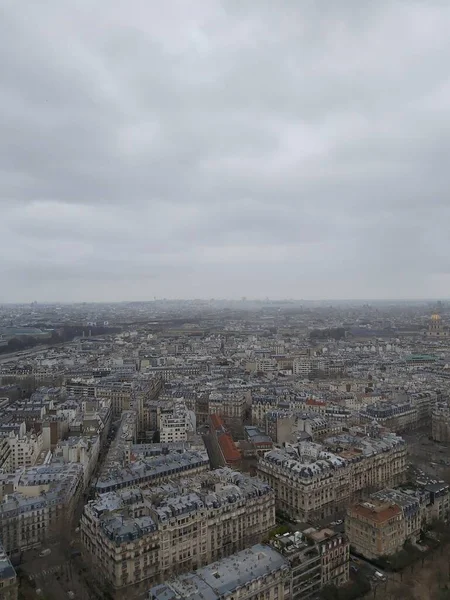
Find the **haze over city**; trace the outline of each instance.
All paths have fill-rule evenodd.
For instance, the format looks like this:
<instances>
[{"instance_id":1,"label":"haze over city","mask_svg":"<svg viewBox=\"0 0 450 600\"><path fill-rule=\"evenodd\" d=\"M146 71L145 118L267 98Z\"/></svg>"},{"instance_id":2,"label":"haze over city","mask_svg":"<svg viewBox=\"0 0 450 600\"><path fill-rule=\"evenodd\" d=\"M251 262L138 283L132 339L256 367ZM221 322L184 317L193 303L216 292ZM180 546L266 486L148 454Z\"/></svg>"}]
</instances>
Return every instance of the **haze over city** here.
<instances>
[{"instance_id":1,"label":"haze over city","mask_svg":"<svg viewBox=\"0 0 450 600\"><path fill-rule=\"evenodd\" d=\"M450 243L448 233L449 86L448 75L450 6L443 2L283 2L283 8L268 2L172 1L168 3L134 2L132 7L106 1L67 3L8 2L3 6L0 33L2 60L1 98L0 253L1 301L108 301L172 297L415 298L448 296Z\"/></svg>"}]
</instances>

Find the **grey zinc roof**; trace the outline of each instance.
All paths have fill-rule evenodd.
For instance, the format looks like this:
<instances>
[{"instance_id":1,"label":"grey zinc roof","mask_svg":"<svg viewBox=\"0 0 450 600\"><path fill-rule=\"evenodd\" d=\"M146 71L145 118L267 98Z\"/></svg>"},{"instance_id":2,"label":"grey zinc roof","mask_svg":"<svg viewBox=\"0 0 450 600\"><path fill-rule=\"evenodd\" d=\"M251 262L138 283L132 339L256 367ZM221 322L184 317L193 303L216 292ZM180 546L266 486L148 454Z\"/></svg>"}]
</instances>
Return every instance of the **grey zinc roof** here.
<instances>
[{"instance_id":1,"label":"grey zinc roof","mask_svg":"<svg viewBox=\"0 0 450 600\"><path fill-rule=\"evenodd\" d=\"M231 594L237 589L272 573L289 568L287 560L273 548L260 544L259 544L197 570L195 574L191 573L177 578L171 581L153 588L149 592L149 598L156 600L221 600Z\"/></svg>"},{"instance_id":2,"label":"grey zinc roof","mask_svg":"<svg viewBox=\"0 0 450 600\"><path fill-rule=\"evenodd\" d=\"M16 573L8 557L4 551L3 547L0 542L0 581L2 581L16 577Z\"/></svg>"}]
</instances>

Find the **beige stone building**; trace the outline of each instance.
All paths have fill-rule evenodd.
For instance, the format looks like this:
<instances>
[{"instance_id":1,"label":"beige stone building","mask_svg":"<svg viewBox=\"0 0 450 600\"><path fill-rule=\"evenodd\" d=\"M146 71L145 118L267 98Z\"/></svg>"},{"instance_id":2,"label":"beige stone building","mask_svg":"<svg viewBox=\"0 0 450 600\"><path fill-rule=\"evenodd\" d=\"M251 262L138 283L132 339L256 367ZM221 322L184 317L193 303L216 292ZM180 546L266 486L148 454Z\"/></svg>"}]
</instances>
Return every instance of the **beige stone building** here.
<instances>
[{"instance_id":1,"label":"beige stone building","mask_svg":"<svg viewBox=\"0 0 450 600\"><path fill-rule=\"evenodd\" d=\"M61 538L65 533L69 534L74 511L83 489L83 470L80 464L56 465L45 465L19 471L2 482L2 488L4 495L0 503L0 537L5 551L10 555L17 555L23 551L37 546L48 539Z\"/></svg>"},{"instance_id":2,"label":"beige stone building","mask_svg":"<svg viewBox=\"0 0 450 600\"><path fill-rule=\"evenodd\" d=\"M445 339L450 337L450 331L449 327L444 324L439 314L432 314L426 333L427 336L432 338L439 339Z\"/></svg>"},{"instance_id":3,"label":"beige stone building","mask_svg":"<svg viewBox=\"0 0 450 600\"><path fill-rule=\"evenodd\" d=\"M406 539L402 513L401 509L398 505L379 500L372 500L349 508L345 522L346 534L353 549L367 558L372 559L385 555L393 554L401 549Z\"/></svg>"},{"instance_id":4,"label":"beige stone building","mask_svg":"<svg viewBox=\"0 0 450 600\"><path fill-rule=\"evenodd\" d=\"M133 408L133 386L131 382L125 381L110 381L104 382L96 386L96 398L108 399L111 401L113 418L116 418L120 416L122 412L127 411Z\"/></svg>"},{"instance_id":5,"label":"beige stone building","mask_svg":"<svg viewBox=\"0 0 450 600\"><path fill-rule=\"evenodd\" d=\"M199 475L179 482L171 482L146 490L135 488L100 495L98 499L89 503L86 507L81 521L81 532L82 542L97 573L117 591L127 589L129 585L141 591L176 574L195 569L261 541L275 525L275 499L273 491L261 481L225 468Z\"/></svg>"},{"instance_id":6,"label":"beige stone building","mask_svg":"<svg viewBox=\"0 0 450 600\"><path fill-rule=\"evenodd\" d=\"M239 390L230 392L211 392L209 396L209 415L216 414L222 417L226 421L238 420L243 421L247 407L250 402L249 392L245 393Z\"/></svg>"},{"instance_id":7,"label":"beige stone building","mask_svg":"<svg viewBox=\"0 0 450 600\"><path fill-rule=\"evenodd\" d=\"M258 544L238 553L190 573L151 588L147 596L148 600L176 600L192 598L202 598L209 600L287 600L292 599L291 590L291 571L288 561L279 553L270 546Z\"/></svg>"},{"instance_id":8,"label":"beige stone building","mask_svg":"<svg viewBox=\"0 0 450 600\"><path fill-rule=\"evenodd\" d=\"M446 402L441 402L436 404L432 411L431 424L432 422L432 437L434 441L447 443L450 442L450 405Z\"/></svg>"},{"instance_id":9,"label":"beige stone building","mask_svg":"<svg viewBox=\"0 0 450 600\"><path fill-rule=\"evenodd\" d=\"M358 497L388 486L393 487L403 482L406 474L406 445L403 439L393 434L387 434L377 439L342 434L328 439L322 444L305 442L268 452L258 461L257 474L273 488L276 494L277 508L295 519L303 521L326 518L345 508Z\"/></svg>"}]
</instances>

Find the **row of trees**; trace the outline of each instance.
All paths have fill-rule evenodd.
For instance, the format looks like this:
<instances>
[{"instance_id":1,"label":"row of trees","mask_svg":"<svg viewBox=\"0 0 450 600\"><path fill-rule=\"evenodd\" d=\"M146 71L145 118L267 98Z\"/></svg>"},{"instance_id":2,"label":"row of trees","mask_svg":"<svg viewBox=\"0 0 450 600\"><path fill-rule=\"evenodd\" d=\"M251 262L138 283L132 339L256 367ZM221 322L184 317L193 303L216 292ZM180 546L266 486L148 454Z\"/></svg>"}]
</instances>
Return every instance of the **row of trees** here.
<instances>
[{"instance_id":1,"label":"row of trees","mask_svg":"<svg viewBox=\"0 0 450 600\"><path fill-rule=\"evenodd\" d=\"M0 347L0 354L5 354L23 351L30 349L38 345L52 345L60 343L72 341L76 337L80 337L84 335L88 336L90 334L94 336L109 333L116 333L121 330L118 328L106 327L102 326L90 327L70 325L63 325L57 329L53 329L50 336L44 339L26 335L10 339L6 345ZM49 324L48 329L52 328Z\"/></svg>"},{"instance_id":2,"label":"row of trees","mask_svg":"<svg viewBox=\"0 0 450 600\"><path fill-rule=\"evenodd\" d=\"M331 585L322 587L320 596L321 600L355 600L364 596L371 588L370 583L364 575L358 573L356 577L347 585L343 587L338 587Z\"/></svg>"},{"instance_id":3,"label":"row of trees","mask_svg":"<svg viewBox=\"0 0 450 600\"><path fill-rule=\"evenodd\" d=\"M346 335L346 328L325 328L323 329L316 329L312 330L309 336L311 341L325 341L330 339L339 340L345 339Z\"/></svg>"}]
</instances>

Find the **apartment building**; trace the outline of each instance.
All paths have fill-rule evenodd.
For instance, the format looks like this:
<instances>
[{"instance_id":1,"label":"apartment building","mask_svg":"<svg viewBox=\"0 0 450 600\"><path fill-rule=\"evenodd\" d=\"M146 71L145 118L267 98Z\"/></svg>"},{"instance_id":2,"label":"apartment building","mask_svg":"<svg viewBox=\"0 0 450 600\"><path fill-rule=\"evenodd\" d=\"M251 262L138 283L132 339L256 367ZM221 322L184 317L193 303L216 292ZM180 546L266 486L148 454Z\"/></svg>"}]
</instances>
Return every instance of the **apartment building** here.
<instances>
[{"instance_id":1,"label":"apartment building","mask_svg":"<svg viewBox=\"0 0 450 600\"><path fill-rule=\"evenodd\" d=\"M262 395L252 394L251 407L252 424L261 427L265 427L266 418L266 414L278 412L278 399L275 395L267 394Z\"/></svg>"},{"instance_id":2,"label":"apartment building","mask_svg":"<svg viewBox=\"0 0 450 600\"><path fill-rule=\"evenodd\" d=\"M68 439L59 441L55 449L52 460L53 464L57 462L66 463L77 463L81 465L83 469L83 486L85 490L87 487L97 464L100 451L100 436L81 436L79 437L69 437Z\"/></svg>"},{"instance_id":3,"label":"apartment building","mask_svg":"<svg viewBox=\"0 0 450 600\"><path fill-rule=\"evenodd\" d=\"M67 435L69 431L69 421L66 415L46 415L42 423L42 431L43 449L48 450L53 450L60 439L61 439Z\"/></svg>"},{"instance_id":4,"label":"apartment building","mask_svg":"<svg viewBox=\"0 0 450 600\"><path fill-rule=\"evenodd\" d=\"M101 472L95 486L97 493L104 493L134 486L146 487L159 484L172 478L198 474L209 469L209 459L206 451L186 449L183 453L176 451L157 456L139 457L131 456L131 462L127 463L126 456L125 446L117 462L108 461L108 465Z\"/></svg>"},{"instance_id":5,"label":"apartment building","mask_svg":"<svg viewBox=\"0 0 450 600\"><path fill-rule=\"evenodd\" d=\"M408 397L412 405L417 411L417 419L419 427L425 426L429 426L433 408L437 402L438 396L437 392L432 390L428 390L426 391L416 392L408 394Z\"/></svg>"},{"instance_id":6,"label":"apartment building","mask_svg":"<svg viewBox=\"0 0 450 600\"><path fill-rule=\"evenodd\" d=\"M318 530L313 527L301 532L276 536L270 544L288 560L291 571L291 600L306 600L310 598L316 598L322 587L329 585L341 586L347 583L349 579L349 544L344 535L327 528Z\"/></svg>"},{"instance_id":7,"label":"apartment building","mask_svg":"<svg viewBox=\"0 0 450 600\"><path fill-rule=\"evenodd\" d=\"M450 442L450 406L448 402L439 402L433 407L431 416L432 436L433 440L446 443Z\"/></svg>"},{"instance_id":8,"label":"apartment building","mask_svg":"<svg viewBox=\"0 0 450 600\"><path fill-rule=\"evenodd\" d=\"M227 468L223 468L178 481L170 481L146 490L133 488L100 495L98 499L87 504L81 522L81 533L82 541L96 569L117 591L131 585L142 590L146 585L163 581L174 574L186 572L238 551L250 545L261 541L275 524L275 500L273 491L263 482Z\"/></svg>"},{"instance_id":9,"label":"apartment building","mask_svg":"<svg viewBox=\"0 0 450 600\"><path fill-rule=\"evenodd\" d=\"M194 365L184 365L182 366L169 366L147 367L144 373L154 375L152 376L163 378L161 379L165 381L169 381L174 378L181 376L196 376L200 375L201 371L201 367Z\"/></svg>"},{"instance_id":10,"label":"apartment building","mask_svg":"<svg viewBox=\"0 0 450 600\"><path fill-rule=\"evenodd\" d=\"M8 481L2 482L2 490L12 490L4 494L0 506L0 538L7 553L14 555L38 545L47 539L53 537L61 537L62 532L68 532L75 507L83 490L83 473L81 465L72 464L70 465L46 465L23 470L9 477Z\"/></svg>"},{"instance_id":11,"label":"apartment building","mask_svg":"<svg viewBox=\"0 0 450 600\"><path fill-rule=\"evenodd\" d=\"M80 397L96 397L96 384L99 382L94 378L74 377L66 379L65 383L65 387L67 396Z\"/></svg>"},{"instance_id":12,"label":"apartment building","mask_svg":"<svg viewBox=\"0 0 450 600\"><path fill-rule=\"evenodd\" d=\"M273 440L256 426L244 426L244 431L246 440L240 441L239 445L244 455L253 456L262 455L273 448Z\"/></svg>"},{"instance_id":13,"label":"apartment building","mask_svg":"<svg viewBox=\"0 0 450 600\"><path fill-rule=\"evenodd\" d=\"M293 360L293 375L307 377L312 373L314 359L308 356L301 356L303 357L298 357Z\"/></svg>"},{"instance_id":14,"label":"apartment building","mask_svg":"<svg viewBox=\"0 0 450 600\"><path fill-rule=\"evenodd\" d=\"M277 373L279 369L278 363L276 359L271 357L258 357L255 362L253 368L255 372L260 373Z\"/></svg>"},{"instance_id":15,"label":"apartment building","mask_svg":"<svg viewBox=\"0 0 450 600\"><path fill-rule=\"evenodd\" d=\"M277 535L271 542L272 547L276 550L288 561L291 573L291 586L289 598L293 600L307 600L315 597L319 593L322 586L322 559L319 545L310 542L301 532L296 532L292 534Z\"/></svg>"},{"instance_id":16,"label":"apartment building","mask_svg":"<svg viewBox=\"0 0 450 600\"><path fill-rule=\"evenodd\" d=\"M418 416L418 409L407 400L402 402L394 402L386 400L387 401L377 402L367 406L360 412L360 418L362 423L370 423L374 421L387 428L395 432L401 432L416 429L420 423Z\"/></svg>"},{"instance_id":17,"label":"apartment building","mask_svg":"<svg viewBox=\"0 0 450 600\"><path fill-rule=\"evenodd\" d=\"M160 438L160 443L169 443L186 441L188 437L188 432L196 432L196 424L195 415L192 411L188 411L184 400L177 399L172 401L171 411L165 411L161 414L159 426Z\"/></svg>"},{"instance_id":18,"label":"apartment building","mask_svg":"<svg viewBox=\"0 0 450 600\"><path fill-rule=\"evenodd\" d=\"M239 391L233 391L229 392L221 391L210 392L209 399L209 415L216 414L222 417L226 421L239 420L241 423L244 418L247 406L249 402L249 395Z\"/></svg>"},{"instance_id":19,"label":"apartment building","mask_svg":"<svg viewBox=\"0 0 450 600\"><path fill-rule=\"evenodd\" d=\"M393 554L402 549L405 539L405 530L401 508L397 505L385 501L373 499L369 502L364 502L348 508L345 524L346 534L353 549L358 553L369 559L374 559L381 556Z\"/></svg>"},{"instance_id":20,"label":"apartment building","mask_svg":"<svg viewBox=\"0 0 450 600\"><path fill-rule=\"evenodd\" d=\"M304 432L310 435L312 439L317 440L331 435L338 434L342 431L342 425L341 423L330 418L313 413L303 413L298 415L296 426L296 435L300 432Z\"/></svg>"},{"instance_id":21,"label":"apartment building","mask_svg":"<svg viewBox=\"0 0 450 600\"><path fill-rule=\"evenodd\" d=\"M294 413L287 411L271 410L265 413L265 431L273 441L276 444L282 445L286 443L291 443L296 441L296 427L297 417ZM252 407L252 416L253 414L253 405Z\"/></svg>"},{"instance_id":22,"label":"apartment building","mask_svg":"<svg viewBox=\"0 0 450 600\"><path fill-rule=\"evenodd\" d=\"M312 528L305 530L304 535L310 540L319 546L321 559L321 586L333 585L337 587L344 585L348 582L349 578L350 545L347 538L341 533L335 532L331 529L326 528L318 530Z\"/></svg>"},{"instance_id":23,"label":"apartment building","mask_svg":"<svg viewBox=\"0 0 450 600\"><path fill-rule=\"evenodd\" d=\"M8 470L13 472L19 468L24 467L31 467L35 465L43 448L43 437L41 433L36 434L32 433L27 433L21 437L17 435L11 434L7 439L10 450L8 465Z\"/></svg>"},{"instance_id":24,"label":"apartment building","mask_svg":"<svg viewBox=\"0 0 450 600\"><path fill-rule=\"evenodd\" d=\"M164 383L162 377L145 376L141 375L133 381L133 407L138 411L138 430L141 432L158 429L155 423L151 423L151 408L163 389Z\"/></svg>"},{"instance_id":25,"label":"apartment building","mask_svg":"<svg viewBox=\"0 0 450 600\"><path fill-rule=\"evenodd\" d=\"M220 600L237 599L306 600L316 597L322 587L331 584L339 586L345 584L349 578L349 544L343 535L329 530L318 531L312 528L304 533L299 532L278 536L268 545L259 544L195 571L177 577L151 588L148 594L149 600L178 600L188 598L192 600Z\"/></svg>"},{"instance_id":26,"label":"apartment building","mask_svg":"<svg viewBox=\"0 0 450 600\"><path fill-rule=\"evenodd\" d=\"M133 402L134 398L133 393L133 385L131 381L125 381L113 379L111 380L104 378L96 387L96 398L109 399L111 402L113 419L119 417L125 411L131 410L133 407Z\"/></svg>"},{"instance_id":27,"label":"apartment building","mask_svg":"<svg viewBox=\"0 0 450 600\"><path fill-rule=\"evenodd\" d=\"M267 545L258 544L247 549L190 573L185 574L150 589L147 596L148 600L178 600L182 599L197 600L261 600L287 600L291 598L290 591L290 581L291 577L289 564L283 556Z\"/></svg>"},{"instance_id":28,"label":"apartment building","mask_svg":"<svg viewBox=\"0 0 450 600\"><path fill-rule=\"evenodd\" d=\"M351 410L344 405L339 404L335 402L328 402L322 399L310 398L295 402L298 406L297 410L309 413L316 413L328 419L345 423L351 422L353 418L353 414ZM294 408L295 404L291 406Z\"/></svg>"},{"instance_id":29,"label":"apartment building","mask_svg":"<svg viewBox=\"0 0 450 600\"><path fill-rule=\"evenodd\" d=\"M448 520L450 512L450 489L449 484L442 482L436 483L427 483L422 487L425 493L429 494L429 504L427 507L428 514L427 515L427 520L430 521L434 519L444 520Z\"/></svg>"},{"instance_id":30,"label":"apartment building","mask_svg":"<svg viewBox=\"0 0 450 600\"><path fill-rule=\"evenodd\" d=\"M419 486L412 486L405 489L384 489L372 494L368 502L362 502L348 509L348 515L346 521L346 532L352 546L363 555L370 558L394 553L400 549L406 541L416 542L424 525L431 523L434 519L447 520L449 508L449 485L444 483L424 483L420 482Z\"/></svg>"},{"instance_id":31,"label":"apartment building","mask_svg":"<svg viewBox=\"0 0 450 600\"><path fill-rule=\"evenodd\" d=\"M269 452L259 459L256 473L275 490L278 509L284 511L292 518L304 521L326 518L345 508L348 504L363 493L402 483L406 474L406 445L403 439L390 432L378 438L360 437L347 434L343 434L328 438L321 444L309 442L302 442Z\"/></svg>"},{"instance_id":32,"label":"apartment building","mask_svg":"<svg viewBox=\"0 0 450 600\"><path fill-rule=\"evenodd\" d=\"M425 493L416 492L412 490L406 491L388 488L375 493L371 495L371 500L390 503L399 507L402 513L402 520L404 531L404 539L415 542L419 539L422 526L427 522L431 521L427 515L429 511L430 502L429 501L430 495Z\"/></svg>"}]
</instances>

